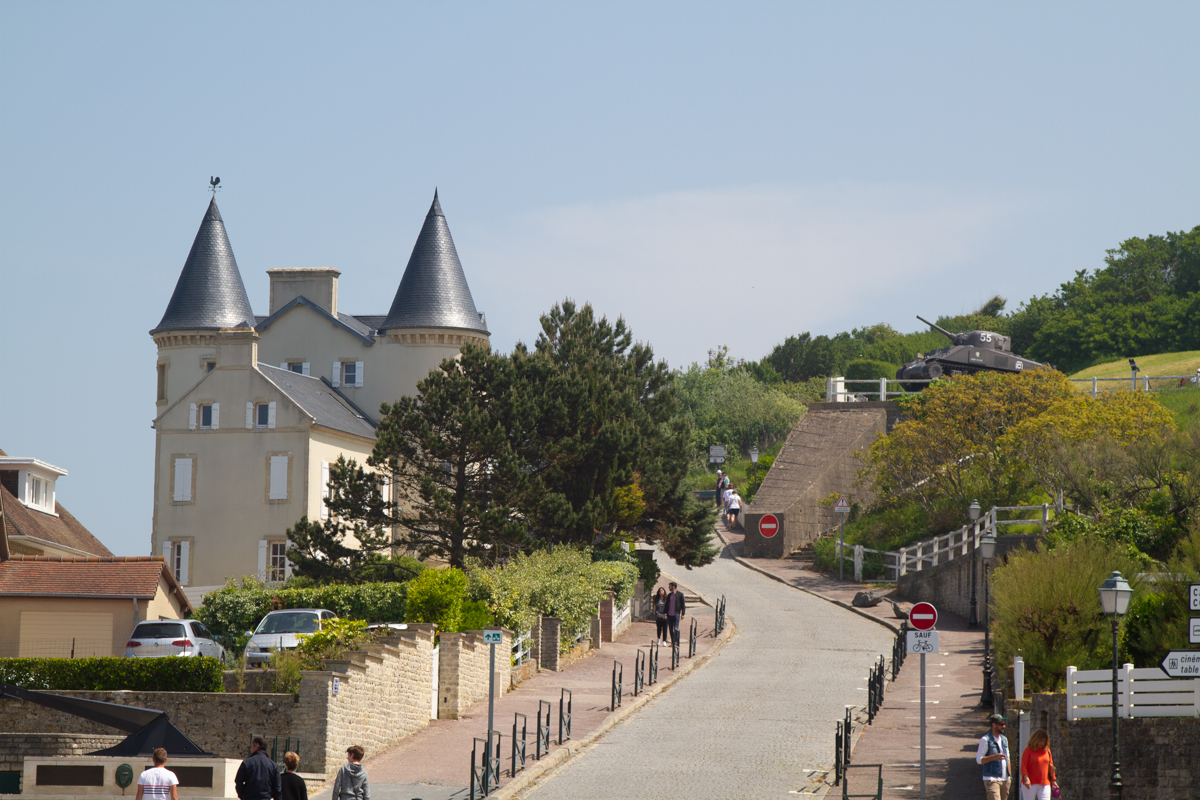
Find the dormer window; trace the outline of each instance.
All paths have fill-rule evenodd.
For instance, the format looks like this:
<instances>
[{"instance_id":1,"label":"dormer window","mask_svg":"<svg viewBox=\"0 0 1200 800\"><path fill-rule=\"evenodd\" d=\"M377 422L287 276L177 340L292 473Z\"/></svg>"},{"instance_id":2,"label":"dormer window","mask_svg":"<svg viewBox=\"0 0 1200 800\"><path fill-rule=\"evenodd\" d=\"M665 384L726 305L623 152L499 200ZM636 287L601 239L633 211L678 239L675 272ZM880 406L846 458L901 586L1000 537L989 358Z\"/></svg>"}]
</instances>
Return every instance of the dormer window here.
<instances>
[{"instance_id":1,"label":"dormer window","mask_svg":"<svg viewBox=\"0 0 1200 800\"><path fill-rule=\"evenodd\" d=\"M49 514L56 514L56 478L67 475L66 471L36 459L4 456L0 458L0 484L12 494L25 506Z\"/></svg>"}]
</instances>

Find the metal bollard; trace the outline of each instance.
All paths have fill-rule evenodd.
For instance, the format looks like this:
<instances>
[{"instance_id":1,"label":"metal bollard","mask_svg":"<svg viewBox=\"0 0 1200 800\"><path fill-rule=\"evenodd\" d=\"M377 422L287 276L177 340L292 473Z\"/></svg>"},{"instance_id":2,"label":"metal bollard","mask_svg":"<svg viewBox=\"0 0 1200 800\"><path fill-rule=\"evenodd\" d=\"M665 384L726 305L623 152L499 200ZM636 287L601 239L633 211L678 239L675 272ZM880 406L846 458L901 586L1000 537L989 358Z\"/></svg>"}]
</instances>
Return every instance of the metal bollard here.
<instances>
[{"instance_id":1,"label":"metal bollard","mask_svg":"<svg viewBox=\"0 0 1200 800\"><path fill-rule=\"evenodd\" d=\"M553 704L549 701L540 700L539 704L537 728L537 741L535 751L535 759L539 760L549 752L551 744L551 716Z\"/></svg>"},{"instance_id":2,"label":"metal bollard","mask_svg":"<svg viewBox=\"0 0 1200 800\"><path fill-rule=\"evenodd\" d=\"M526 767L526 750L527 718L525 714L514 712L510 774L511 778Z\"/></svg>"},{"instance_id":3,"label":"metal bollard","mask_svg":"<svg viewBox=\"0 0 1200 800\"><path fill-rule=\"evenodd\" d=\"M563 688L560 695L559 716L558 743L560 745L565 741L571 739L571 717L573 697L571 691Z\"/></svg>"},{"instance_id":4,"label":"metal bollard","mask_svg":"<svg viewBox=\"0 0 1200 800\"><path fill-rule=\"evenodd\" d=\"M657 682L658 672L658 663L659 645L656 639L651 645L650 649L648 685L653 685Z\"/></svg>"},{"instance_id":5,"label":"metal bollard","mask_svg":"<svg viewBox=\"0 0 1200 800\"><path fill-rule=\"evenodd\" d=\"M839 785L842 777L843 767L842 761L843 753L843 747L842 743L843 737L843 723L840 721L836 723L835 744L835 777L834 786Z\"/></svg>"},{"instance_id":6,"label":"metal bollard","mask_svg":"<svg viewBox=\"0 0 1200 800\"><path fill-rule=\"evenodd\" d=\"M673 642L671 649L671 663L670 668L673 672L678 666L680 658L680 648L678 642Z\"/></svg>"},{"instance_id":7,"label":"metal bollard","mask_svg":"<svg viewBox=\"0 0 1200 800\"><path fill-rule=\"evenodd\" d=\"M689 659L695 656L698 627L698 620L693 616L689 630L689 636L688 657Z\"/></svg>"},{"instance_id":8,"label":"metal bollard","mask_svg":"<svg viewBox=\"0 0 1200 800\"><path fill-rule=\"evenodd\" d=\"M614 660L613 665L610 701L610 711L614 711L622 705L623 683L623 663Z\"/></svg>"},{"instance_id":9,"label":"metal bollard","mask_svg":"<svg viewBox=\"0 0 1200 800\"><path fill-rule=\"evenodd\" d=\"M634 696L638 696L645 686L646 656L645 652L640 648L638 648L635 655L635 663L634 686L633 692Z\"/></svg>"}]
</instances>

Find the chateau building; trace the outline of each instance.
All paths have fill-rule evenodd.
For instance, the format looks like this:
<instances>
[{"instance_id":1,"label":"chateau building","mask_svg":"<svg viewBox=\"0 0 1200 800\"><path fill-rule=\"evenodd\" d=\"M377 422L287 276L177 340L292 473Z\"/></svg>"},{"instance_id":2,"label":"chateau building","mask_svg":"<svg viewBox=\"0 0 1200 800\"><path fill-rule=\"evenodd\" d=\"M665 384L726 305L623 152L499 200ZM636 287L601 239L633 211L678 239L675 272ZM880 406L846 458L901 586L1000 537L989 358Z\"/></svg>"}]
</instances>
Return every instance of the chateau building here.
<instances>
[{"instance_id":1,"label":"chateau building","mask_svg":"<svg viewBox=\"0 0 1200 800\"><path fill-rule=\"evenodd\" d=\"M229 579L252 574L271 582L288 576L286 530L304 516L322 519L329 466L342 454L363 464L374 446L379 404L414 394L417 383L468 342L488 346L489 335L483 314L477 311L436 193L387 314L349 315L338 308L339 269L327 268L271 269L268 315L254 315L215 199L210 202L163 318L150 333L158 347L154 509L152 553L165 556L173 574L194 602Z\"/></svg>"}]
</instances>

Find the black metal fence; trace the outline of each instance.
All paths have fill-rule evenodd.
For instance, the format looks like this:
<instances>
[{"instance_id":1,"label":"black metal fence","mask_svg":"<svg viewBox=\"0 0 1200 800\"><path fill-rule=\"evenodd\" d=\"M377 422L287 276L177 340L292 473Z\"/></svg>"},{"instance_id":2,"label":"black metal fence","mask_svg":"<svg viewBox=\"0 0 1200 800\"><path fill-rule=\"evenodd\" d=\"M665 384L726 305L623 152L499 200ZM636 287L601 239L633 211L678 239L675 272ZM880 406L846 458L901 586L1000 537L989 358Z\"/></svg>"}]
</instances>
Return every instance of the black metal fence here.
<instances>
[{"instance_id":1,"label":"black metal fence","mask_svg":"<svg viewBox=\"0 0 1200 800\"><path fill-rule=\"evenodd\" d=\"M553 705L550 701L540 700L539 705L537 727L537 741L535 751L535 759L540 760L544 755L548 754L551 746L551 716Z\"/></svg>"},{"instance_id":2,"label":"black metal fence","mask_svg":"<svg viewBox=\"0 0 1200 800\"><path fill-rule=\"evenodd\" d=\"M613 665L610 698L610 711L614 711L622 705L623 683L623 665L621 662L614 660Z\"/></svg>"},{"instance_id":3,"label":"black metal fence","mask_svg":"<svg viewBox=\"0 0 1200 800\"><path fill-rule=\"evenodd\" d=\"M658 640L651 642L647 683L649 685L654 685L657 681L658 677L659 655L659 645Z\"/></svg>"},{"instance_id":4,"label":"black metal fence","mask_svg":"<svg viewBox=\"0 0 1200 800\"><path fill-rule=\"evenodd\" d=\"M838 722L835 737L835 786L840 784L844 778L851 761L852 739L852 710L848 707L845 712L845 720Z\"/></svg>"},{"instance_id":5,"label":"black metal fence","mask_svg":"<svg viewBox=\"0 0 1200 800\"><path fill-rule=\"evenodd\" d=\"M714 637L719 634L724 630L726 621L725 617L726 609L726 599L723 594L718 601L714 609Z\"/></svg>"},{"instance_id":6,"label":"black metal fence","mask_svg":"<svg viewBox=\"0 0 1200 800\"><path fill-rule=\"evenodd\" d=\"M513 777L526 766L526 752L527 716L515 711L514 716L511 757L510 777Z\"/></svg>"},{"instance_id":7,"label":"black metal fence","mask_svg":"<svg viewBox=\"0 0 1200 800\"><path fill-rule=\"evenodd\" d=\"M847 769L853 768L857 770L861 769L867 771L874 769L877 773L874 777L874 787L870 794L859 793L851 794L849 788L850 782L848 776L843 776L842 789L842 795L843 800L849 800L854 797L863 800L870 798L877 800L882 800L882 794L883 790L882 781L882 764L862 764L860 765L848 765Z\"/></svg>"},{"instance_id":8,"label":"black metal fence","mask_svg":"<svg viewBox=\"0 0 1200 800\"><path fill-rule=\"evenodd\" d=\"M561 745L563 742L571 739L571 724L573 697L571 690L561 689L559 709L558 744Z\"/></svg>"},{"instance_id":9,"label":"black metal fence","mask_svg":"<svg viewBox=\"0 0 1200 800\"><path fill-rule=\"evenodd\" d=\"M690 624L689 630L688 657L689 659L695 657L698 634L698 620L694 617L693 617Z\"/></svg>"},{"instance_id":10,"label":"black metal fence","mask_svg":"<svg viewBox=\"0 0 1200 800\"><path fill-rule=\"evenodd\" d=\"M635 655L634 687L633 692L634 696L638 696L645 687L646 683L646 653L640 648L638 648Z\"/></svg>"}]
</instances>

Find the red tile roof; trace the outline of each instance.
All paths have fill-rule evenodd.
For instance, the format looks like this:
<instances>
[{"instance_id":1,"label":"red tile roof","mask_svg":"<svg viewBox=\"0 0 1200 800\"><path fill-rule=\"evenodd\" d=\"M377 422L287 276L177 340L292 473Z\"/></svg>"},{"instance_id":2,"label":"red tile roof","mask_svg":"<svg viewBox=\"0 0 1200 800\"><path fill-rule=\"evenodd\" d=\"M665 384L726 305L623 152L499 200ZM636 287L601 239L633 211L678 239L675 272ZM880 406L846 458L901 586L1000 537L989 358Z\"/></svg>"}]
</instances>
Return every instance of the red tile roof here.
<instances>
[{"instance_id":1,"label":"red tile roof","mask_svg":"<svg viewBox=\"0 0 1200 800\"><path fill-rule=\"evenodd\" d=\"M174 595L185 613L193 610L182 590L161 556L131 557L73 558L14 555L0 563L0 595L27 595L66 597L134 597L146 600L155 596L160 578L165 579L170 593Z\"/></svg>"}]
</instances>

